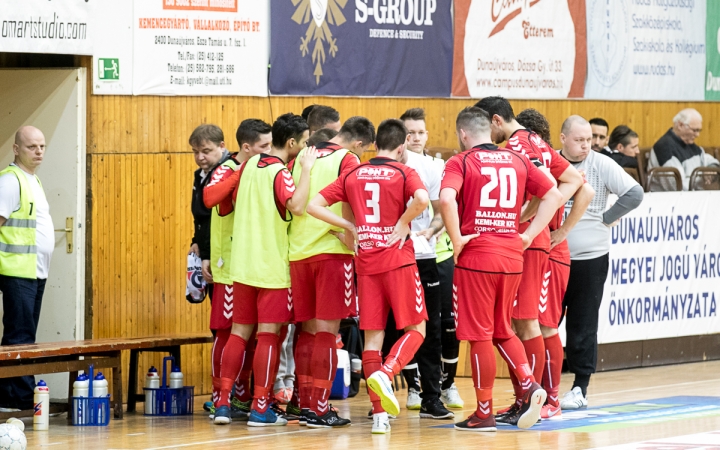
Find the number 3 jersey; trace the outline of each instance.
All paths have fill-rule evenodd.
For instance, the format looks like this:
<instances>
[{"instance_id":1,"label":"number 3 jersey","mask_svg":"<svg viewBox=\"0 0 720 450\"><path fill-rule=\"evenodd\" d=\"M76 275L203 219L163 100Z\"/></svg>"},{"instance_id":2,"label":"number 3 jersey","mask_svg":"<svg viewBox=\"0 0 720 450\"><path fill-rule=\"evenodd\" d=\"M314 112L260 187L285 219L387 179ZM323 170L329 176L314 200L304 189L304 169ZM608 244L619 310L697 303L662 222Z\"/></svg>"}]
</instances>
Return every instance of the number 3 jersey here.
<instances>
[{"instance_id":1,"label":"number 3 jersey","mask_svg":"<svg viewBox=\"0 0 720 450\"><path fill-rule=\"evenodd\" d=\"M320 193L330 205L339 202L348 202L353 212L358 235L358 254L356 258L356 270L359 275L369 275L386 272L400 267L415 264L414 248L411 240L407 238L401 250L398 243L389 248L386 242L406 208L408 202L417 190L426 190L417 173L412 169L390 158L376 157L341 174L337 180L325 188Z\"/></svg>"},{"instance_id":2,"label":"number 3 jersey","mask_svg":"<svg viewBox=\"0 0 720 450\"><path fill-rule=\"evenodd\" d=\"M522 242L518 234L519 219L526 193L542 198L554 185L543 172L533 165L524 155L489 144L484 144L452 157L446 164L441 187L454 189L457 193L458 210L461 235L481 234L477 238L470 240L463 250L458 261L458 267L488 272L515 273L522 272L523 253Z\"/></svg>"}]
</instances>

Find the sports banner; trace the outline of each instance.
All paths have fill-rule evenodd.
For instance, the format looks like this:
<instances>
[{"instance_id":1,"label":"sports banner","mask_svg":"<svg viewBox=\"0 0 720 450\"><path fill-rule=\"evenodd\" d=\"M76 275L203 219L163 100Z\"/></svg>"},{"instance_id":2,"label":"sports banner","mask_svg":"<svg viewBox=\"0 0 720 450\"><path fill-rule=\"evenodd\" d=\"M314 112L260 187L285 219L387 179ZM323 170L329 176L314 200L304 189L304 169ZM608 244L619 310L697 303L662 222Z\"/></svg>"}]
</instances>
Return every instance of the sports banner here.
<instances>
[{"instance_id":1,"label":"sports banner","mask_svg":"<svg viewBox=\"0 0 720 450\"><path fill-rule=\"evenodd\" d=\"M267 96L267 67L269 44L269 2L252 0L134 0L133 27L133 94L138 95L234 95Z\"/></svg>"},{"instance_id":2,"label":"sports banner","mask_svg":"<svg viewBox=\"0 0 720 450\"><path fill-rule=\"evenodd\" d=\"M705 100L720 100L720 2L716 1L709 1L707 4L706 42L706 61Z\"/></svg>"},{"instance_id":3,"label":"sports banner","mask_svg":"<svg viewBox=\"0 0 720 450\"><path fill-rule=\"evenodd\" d=\"M609 270L600 311L598 338L599 343L621 342L715 333L720 332L720 318L717 313L720 299L720 234L717 227L720 216L716 206L720 195L712 191L647 193L641 205L626 216L612 229Z\"/></svg>"},{"instance_id":4,"label":"sports banner","mask_svg":"<svg viewBox=\"0 0 720 450\"><path fill-rule=\"evenodd\" d=\"M572 97L582 97L586 73L585 27L585 0L455 0L455 26L452 94L456 96L480 98L490 95L499 95L509 98L540 99L558 99Z\"/></svg>"},{"instance_id":5,"label":"sports banner","mask_svg":"<svg viewBox=\"0 0 720 450\"><path fill-rule=\"evenodd\" d=\"M706 0L587 0L587 27L588 75L584 97L591 99L626 100L701 100L705 99L706 8ZM717 17L707 20L717 23ZM718 3L714 0L707 4Z\"/></svg>"},{"instance_id":6,"label":"sports banner","mask_svg":"<svg viewBox=\"0 0 720 450\"><path fill-rule=\"evenodd\" d=\"M451 75L452 39L451 3L446 0L272 0L270 91L276 95L396 96L448 97L450 93Z\"/></svg>"},{"instance_id":7,"label":"sports banner","mask_svg":"<svg viewBox=\"0 0 720 450\"><path fill-rule=\"evenodd\" d=\"M91 55L93 50L93 41L99 30L98 25L91 20L98 1L76 0L0 0L0 52L73 54L82 55Z\"/></svg>"}]
</instances>

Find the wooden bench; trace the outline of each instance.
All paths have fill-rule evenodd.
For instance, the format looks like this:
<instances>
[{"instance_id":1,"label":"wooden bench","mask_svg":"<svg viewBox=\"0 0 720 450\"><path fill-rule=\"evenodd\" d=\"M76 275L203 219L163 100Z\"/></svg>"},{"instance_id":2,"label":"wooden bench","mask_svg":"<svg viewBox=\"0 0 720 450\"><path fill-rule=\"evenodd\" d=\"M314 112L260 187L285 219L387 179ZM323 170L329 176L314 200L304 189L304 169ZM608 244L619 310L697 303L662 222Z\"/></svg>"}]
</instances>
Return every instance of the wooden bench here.
<instances>
[{"instance_id":1,"label":"wooden bench","mask_svg":"<svg viewBox=\"0 0 720 450\"><path fill-rule=\"evenodd\" d=\"M130 388L137 388L137 356L139 352L146 351L168 352L174 356L178 365L181 345L212 343L212 337L206 333L184 333L182 334L132 338L115 338L7 346L0 346L0 378L4 378L40 374L69 372L68 397L67 407L51 408L51 412L70 411L72 404L72 386L80 370L87 371L90 364L97 368L111 369L112 373L113 390L111 400L115 418L122 419L123 415L122 401L123 397L121 354L123 350L131 350L131 370L129 374ZM0 422L10 417L28 417L33 415L33 410L0 414ZM129 390L129 404L134 411L136 396L136 390ZM71 420L70 414L67 421Z\"/></svg>"}]
</instances>

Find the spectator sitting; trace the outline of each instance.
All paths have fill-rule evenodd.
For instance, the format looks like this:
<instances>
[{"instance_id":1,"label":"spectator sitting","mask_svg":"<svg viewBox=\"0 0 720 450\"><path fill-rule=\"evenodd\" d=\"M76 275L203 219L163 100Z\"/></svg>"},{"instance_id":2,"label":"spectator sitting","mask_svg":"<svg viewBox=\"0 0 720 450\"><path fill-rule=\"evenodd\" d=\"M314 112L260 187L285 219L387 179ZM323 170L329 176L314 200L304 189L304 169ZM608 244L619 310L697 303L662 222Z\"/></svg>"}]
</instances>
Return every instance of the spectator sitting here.
<instances>
[{"instance_id":1,"label":"spectator sitting","mask_svg":"<svg viewBox=\"0 0 720 450\"><path fill-rule=\"evenodd\" d=\"M638 134L625 125L618 125L612 132L609 138L609 142L608 147L612 153L600 152L604 155L608 156L620 165L621 167L638 169L637 155L639 154L639 139Z\"/></svg>"},{"instance_id":2,"label":"spectator sitting","mask_svg":"<svg viewBox=\"0 0 720 450\"><path fill-rule=\"evenodd\" d=\"M703 148L694 143L702 130L702 117L697 110L689 108L680 111L673 119L673 127L666 132L654 145L650 155L648 169L659 167L675 167L680 171L682 178L683 190L688 190L690 176L695 168L709 166L720 166L720 162L704 152ZM665 181L652 181L651 190L671 190Z\"/></svg>"},{"instance_id":3,"label":"spectator sitting","mask_svg":"<svg viewBox=\"0 0 720 450\"><path fill-rule=\"evenodd\" d=\"M596 117L589 120L592 131L592 136L591 147L593 151L610 156L612 152L608 146L608 134L610 130L608 122L601 118Z\"/></svg>"}]
</instances>

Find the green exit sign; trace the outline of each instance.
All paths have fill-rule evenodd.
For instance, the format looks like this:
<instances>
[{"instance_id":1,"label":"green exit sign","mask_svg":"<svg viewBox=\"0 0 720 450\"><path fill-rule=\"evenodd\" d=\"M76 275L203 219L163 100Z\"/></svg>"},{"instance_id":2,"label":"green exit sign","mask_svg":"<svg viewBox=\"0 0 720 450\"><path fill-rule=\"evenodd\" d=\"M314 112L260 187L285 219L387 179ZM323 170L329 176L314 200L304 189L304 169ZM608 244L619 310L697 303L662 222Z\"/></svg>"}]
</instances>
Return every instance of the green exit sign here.
<instances>
[{"instance_id":1,"label":"green exit sign","mask_svg":"<svg viewBox=\"0 0 720 450\"><path fill-rule=\"evenodd\" d=\"M115 58L98 58L98 71L99 79L104 80L119 80L120 76L119 65L119 59Z\"/></svg>"}]
</instances>

